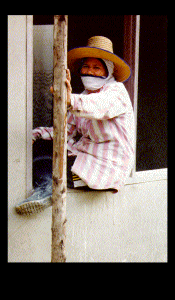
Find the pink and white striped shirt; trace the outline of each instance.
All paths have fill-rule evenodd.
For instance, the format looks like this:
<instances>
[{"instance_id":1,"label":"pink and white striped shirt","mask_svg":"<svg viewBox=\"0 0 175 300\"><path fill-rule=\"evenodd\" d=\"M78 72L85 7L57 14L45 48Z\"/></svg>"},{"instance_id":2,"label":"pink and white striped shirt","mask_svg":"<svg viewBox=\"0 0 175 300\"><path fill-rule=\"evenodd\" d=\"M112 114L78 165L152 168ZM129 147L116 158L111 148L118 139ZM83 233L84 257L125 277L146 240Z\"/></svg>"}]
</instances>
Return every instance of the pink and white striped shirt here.
<instances>
[{"instance_id":1,"label":"pink and white striped shirt","mask_svg":"<svg viewBox=\"0 0 175 300\"><path fill-rule=\"evenodd\" d=\"M77 156L72 168L72 172L76 174L92 189L115 189L119 190L125 184L126 180L129 176L133 166L134 158L134 118L132 105L128 94L123 84L110 79L98 92L88 94L87 90L80 94L72 94L71 99L71 104L72 108L68 111L68 143L67 147L69 156ZM49 139L53 138L53 128L41 127L33 130L34 139L39 135L45 139ZM81 137L77 142L75 138L78 132Z\"/></svg>"}]
</instances>

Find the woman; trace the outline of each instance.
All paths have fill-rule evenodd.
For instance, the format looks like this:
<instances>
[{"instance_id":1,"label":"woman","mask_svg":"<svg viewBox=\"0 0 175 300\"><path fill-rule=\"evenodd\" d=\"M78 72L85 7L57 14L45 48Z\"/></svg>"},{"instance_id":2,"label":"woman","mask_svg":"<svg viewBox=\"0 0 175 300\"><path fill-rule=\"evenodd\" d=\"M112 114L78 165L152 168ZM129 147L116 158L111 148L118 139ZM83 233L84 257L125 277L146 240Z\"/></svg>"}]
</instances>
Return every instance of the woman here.
<instances>
[{"instance_id":1,"label":"woman","mask_svg":"<svg viewBox=\"0 0 175 300\"><path fill-rule=\"evenodd\" d=\"M130 75L130 68L123 60L113 53L113 49L112 42L107 38L100 36L96 36L89 39L87 46L73 49L68 52L68 64L70 71L67 69L67 77L66 81L67 89L68 123L68 187L73 188L82 186L86 186L91 189L102 190L111 189L117 192L125 183L132 169L134 158L134 119L132 105L128 94L122 82L126 81ZM16 207L18 212L26 212L29 207L47 207L49 203L46 198L50 200L49 196L36 200L34 193L32 196L20 204ZM71 86L70 72L79 72L85 91L81 94L73 94ZM34 139L41 138L48 140L53 138L53 128L45 128L41 127L33 130ZM46 183L44 190L49 190ZM51 187L51 179L49 179L49 187Z\"/></svg>"}]
</instances>

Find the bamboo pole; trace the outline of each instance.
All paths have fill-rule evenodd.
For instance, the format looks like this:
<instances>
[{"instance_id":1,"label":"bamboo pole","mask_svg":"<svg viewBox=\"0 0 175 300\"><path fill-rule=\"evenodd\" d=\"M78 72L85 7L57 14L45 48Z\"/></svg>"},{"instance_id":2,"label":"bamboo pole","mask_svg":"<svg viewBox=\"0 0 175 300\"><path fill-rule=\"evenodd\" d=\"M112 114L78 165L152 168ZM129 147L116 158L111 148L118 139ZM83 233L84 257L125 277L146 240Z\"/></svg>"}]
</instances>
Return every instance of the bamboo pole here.
<instances>
[{"instance_id":1,"label":"bamboo pole","mask_svg":"<svg viewBox=\"0 0 175 300\"><path fill-rule=\"evenodd\" d=\"M66 77L67 61L67 29L68 17L65 15L54 15L54 44L53 48L54 58L53 56L54 64L54 82L53 87L54 91L53 112L53 168L52 179L53 183L52 200L52 241L51 258L51 262L66 262L65 247L65 243L66 235L65 231L66 215L66 204L67 182L67 112L67 93L65 81Z\"/></svg>"}]
</instances>

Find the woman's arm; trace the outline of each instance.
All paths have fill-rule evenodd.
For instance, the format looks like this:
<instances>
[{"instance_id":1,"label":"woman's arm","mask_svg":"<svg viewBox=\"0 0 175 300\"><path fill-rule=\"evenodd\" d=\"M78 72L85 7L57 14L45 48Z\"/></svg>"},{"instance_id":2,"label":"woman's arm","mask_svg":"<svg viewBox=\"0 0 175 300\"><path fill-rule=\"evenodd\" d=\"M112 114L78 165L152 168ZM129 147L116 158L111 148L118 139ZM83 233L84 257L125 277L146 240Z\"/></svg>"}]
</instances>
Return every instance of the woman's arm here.
<instances>
[{"instance_id":1,"label":"woman's arm","mask_svg":"<svg viewBox=\"0 0 175 300\"><path fill-rule=\"evenodd\" d=\"M123 84L118 84L118 86L114 86L114 88L109 87L104 91L102 91L98 93L92 93L88 95L76 94L72 94L71 97L71 112L77 116L82 117L98 119L102 120L105 119L110 119L118 116L124 113L128 110L128 105L130 105L130 101L129 96Z\"/></svg>"},{"instance_id":2,"label":"woman's arm","mask_svg":"<svg viewBox=\"0 0 175 300\"><path fill-rule=\"evenodd\" d=\"M53 127L38 127L32 130L32 137L33 135L32 139L35 141L37 139L52 140L53 138Z\"/></svg>"},{"instance_id":3,"label":"woman's arm","mask_svg":"<svg viewBox=\"0 0 175 300\"><path fill-rule=\"evenodd\" d=\"M74 118L74 115L69 111L68 110L67 121L67 137L68 141L74 137L76 136L77 132L76 126Z\"/></svg>"},{"instance_id":4,"label":"woman's arm","mask_svg":"<svg viewBox=\"0 0 175 300\"><path fill-rule=\"evenodd\" d=\"M33 128L32 133L33 138L32 136L33 141L38 140L36 139L53 140L53 127L38 127L34 129ZM68 112L67 121L67 128L68 140L74 137L77 133L76 126L74 120L74 116L70 113L72 112Z\"/></svg>"},{"instance_id":5,"label":"woman's arm","mask_svg":"<svg viewBox=\"0 0 175 300\"><path fill-rule=\"evenodd\" d=\"M33 143L36 139L53 140L53 127L36 127L32 132L33 138ZM68 113L68 119L67 123L68 131L68 140L72 138L76 135L77 131L76 130L76 126L74 122L74 118L72 114L69 111ZM66 70L67 76L66 82L65 82L67 86L67 105L70 106L70 99L72 90L71 83L70 85L71 78L70 71L68 70ZM54 91L52 85L50 88L50 92L54 95Z\"/></svg>"}]
</instances>

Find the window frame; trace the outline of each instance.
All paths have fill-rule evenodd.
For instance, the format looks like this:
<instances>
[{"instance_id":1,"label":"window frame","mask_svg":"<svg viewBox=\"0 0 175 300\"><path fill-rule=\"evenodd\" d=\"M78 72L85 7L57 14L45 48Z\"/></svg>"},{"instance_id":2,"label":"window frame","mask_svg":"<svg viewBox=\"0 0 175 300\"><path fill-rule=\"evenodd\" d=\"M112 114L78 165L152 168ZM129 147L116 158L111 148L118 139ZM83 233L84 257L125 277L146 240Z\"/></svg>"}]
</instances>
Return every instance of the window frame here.
<instances>
[{"instance_id":1,"label":"window frame","mask_svg":"<svg viewBox=\"0 0 175 300\"><path fill-rule=\"evenodd\" d=\"M124 60L130 65L132 74L131 78L124 84L130 96L134 111L135 125L135 153L134 166L130 176L127 180L126 184L130 185L143 182L147 182L161 180L167 180L167 168L149 170L141 171L136 171L136 158L137 152L136 154L137 136L137 113L138 93L139 59L139 50L140 28L140 15L125 15L124 18Z\"/></svg>"},{"instance_id":2,"label":"window frame","mask_svg":"<svg viewBox=\"0 0 175 300\"><path fill-rule=\"evenodd\" d=\"M137 113L138 91L138 82L139 60L139 46L140 24L140 15L124 15L124 60L130 65L132 73L131 77L125 84L126 89L127 89L130 96L134 111L135 123L135 161L133 169L130 176L127 180L126 184L128 185L137 184L143 182L147 182L159 180L163 180L167 179L167 168L150 170L142 171L136 171L136 154L137 132ZM26 187L27 195L31 194L32 188L32 140L33 118L33 15L27 15L26 21L27 23L27 89L27 118L26 122L27 134L27 141L26 174Z\"/></svg>"},{"instance_id":3,"label":"window frame","mask_svg":"<svg viewBox=\"0 0 175 300\"><path fill-rule=\"evenodd\" d=\"M33 15L27 15L26 18L26 24L27 22L26 31L27 31L26 50L27 54L26 55L26 96L27 107L26 110L27 110L26 131L27 131L26 136L27 143L26 146L26 192L27 198L31 194L33 187L32 177L33 157L32 140L33 118Z\"/></svg>"}]
</instances>

